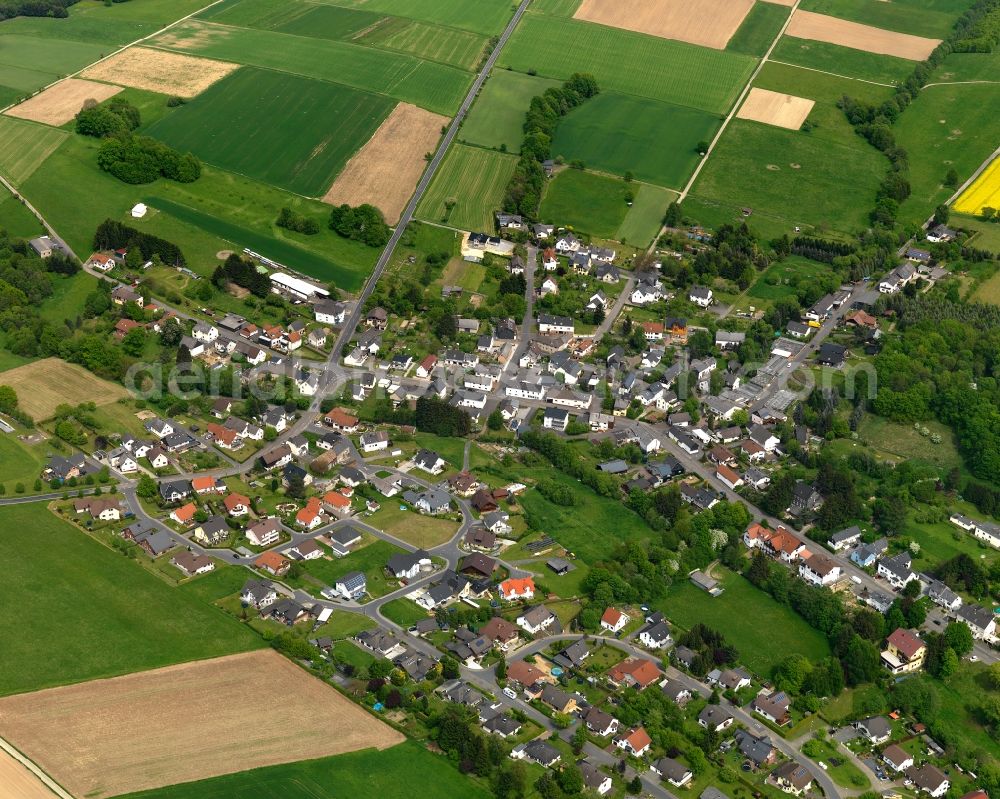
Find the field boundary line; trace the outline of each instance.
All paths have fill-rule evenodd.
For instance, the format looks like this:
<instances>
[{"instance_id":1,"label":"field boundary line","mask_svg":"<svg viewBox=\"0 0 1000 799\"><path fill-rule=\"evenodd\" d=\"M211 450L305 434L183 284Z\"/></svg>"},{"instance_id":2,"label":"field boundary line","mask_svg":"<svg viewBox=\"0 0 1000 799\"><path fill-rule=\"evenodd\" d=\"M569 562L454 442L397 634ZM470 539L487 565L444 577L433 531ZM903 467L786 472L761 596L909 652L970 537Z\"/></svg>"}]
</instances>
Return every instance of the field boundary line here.
<instances>
[{"instance_id":1,"label":"field boundary line","mask_svg":"<svg viewBox=\"0 0 1000 799\"><path fill-rule=\"evenodd\" d=\"M0 114L58 84L67 79L78 77L85 71L121 53L130 48L138 45L191 18L224 1L225 0L215 0L211 3L186 15L147 35L124 45L114 51L70 74L61 77L35 91L27 97L0 109Z\"/></svg>"},{"instance_id":2,"label":"field boundary line","mask_svg":"<svg viewBox=\"0 0 1000 799\"><path fill-rule=\"evenodd\" d=\"M0 748L15 760L26 768L33 774L54 794L62 799L74 799L74 797L65 790L42 770L34 762L24 755L3 738L0 738Z\"/></svg>"},{"instance_id":3,"label":"field boundary line","mask_svg":"<svg viewBox=\"0 0 1000 799\"><path fill-rule=\"evenodd\" d=\"M925 84L921 90L933 87L944 86L975 85L980 84L999 85L1000 81L984 80L970 80L966 81L944 81Z\"/></svg>"},{"instance_id":4,"label":"field boundary line","mask_svg":"<svg viewBox=\"0 0 1000 799\"><path fill-rule=\"evenodd\" d=\"M841 74L797 64L772 59L768 62L805 70L827 75L843 79L861 82L868 84L890 88L896 88L897 84L888 84Z\"/></svg>"}]
</instances>

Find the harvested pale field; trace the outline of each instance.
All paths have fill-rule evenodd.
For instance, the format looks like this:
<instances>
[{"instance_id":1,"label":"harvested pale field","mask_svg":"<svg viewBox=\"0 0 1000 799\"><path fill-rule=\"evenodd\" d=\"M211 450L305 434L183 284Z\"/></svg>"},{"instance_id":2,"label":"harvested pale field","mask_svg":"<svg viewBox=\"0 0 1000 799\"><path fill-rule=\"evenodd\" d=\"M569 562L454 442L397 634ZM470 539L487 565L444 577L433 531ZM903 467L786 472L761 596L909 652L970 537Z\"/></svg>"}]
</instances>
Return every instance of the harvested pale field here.
<instances>
[{"instance_id":1,"label":"harvested pale field","mask_svg":"<svg viewBox=\"0 0 1000 799\"><path fill-rule=\"evenodd\" d=\"M724 49L753 6L755 0L584 0L573 15L575 19L717 49Z\"/></svg>"},{"instance_id":2,"label":"harvested pale field","mask_svg":"<svg viewBox=\"0 0 1000 799\"><path fill-rule=\"evenodd\" d=\"M813 100L753 87L749 93L744 103L737 114L737 118L755 121L792 130L799 130L815 104Z\"/></svg>"},{"instance_id":3,"label":"harvested pale field","mask_svg":"<svg viewBox=\"0 0 1000 799\"><path fill-rule=\"evenodd\" d=\"M441 134L441 127L449 122L448 118L407 103L399 103L382 123L370 140L348 161L323 198L324 202L337 205L345 203L355 206L367 202L380 208L390 226L397 222L426 166L424 155L435 150Z\"/></svg>"},{"instance_id":4,"label":"harvested pale field","mask_svg":"<svg viewBox=\"0 0 1000 799\"><path fill-rule=\"evenodd\" d=\"M73 78L68 78L6 111L8 115L58 127L72 120L88 101L99 103L122 91L122 87Z\"/></svg>"},{"instance_id":5,"label":"harvested pale field","mask_svg":"<svg viewBox=\"0 0 1000 799\"><path fill-rule=\"evenodd\" d=\"M8 697L0 701L0 733L74 795L96 799L306 759L311 759L373 747L383 749L402 742L403 736L273 650L268 649Z\"/></svg>"},{"instance_id":6,"label":"harvested pale field","mask_svg":"<svg viewBox=\"0 0 1000 799\"><path fill-rule=\"evenodd\" d=\"M134 46L90 67L82 73L84 77L111 82L125 86L188 98L194 97L222 78L239 68L238 64Z\"/></svg>"},{"instance_id":7,"label":"harvested pale field","mask_svg":"<svg viewBox=\"0 0 1000 799\"><path fill-rule=\"evenodd\" d=\"M768 2L772 4L779 5L787 7L794 7L796 0L763 0L763 2Z\"/></svg>"},{"instance_id":8,"label":"harvested pale field","mask_svg":"<svg viewBox=\"0 0 1000 799\"><path fill-rule=\"evenodd\" d=\"M6 752L0 749L0 799L53 799L54 793L48 789L36 775Z\"/></svg>"},{"instance_id":9,"label":"harvested pale field","mask_svg":"<svg viewBox=\"0 0 1000 799\"><path fill-rule=\"evenodd\" d=\"M872 53L892 56L917 61L925 60L940 42L939 40L890 31L817 13L796 9L785 32L789 36L823 42Z\"/></svg>"},{"instance_id":10,"label":"harvested pale field","mask_svg":"<svg viewBox=\"0 0 1000 799\"><path fill-rule=\"evenodd\" d=\"M0 384L11 386L17 393L20 408L39 422L52 417L58 405L63 404L77 405L83 402L93 402L98 405L114 402L128 395L127 391L120 385L101 379L82 367L53 357L28 364L0 373Z\"/></svg>"}]
</instances>

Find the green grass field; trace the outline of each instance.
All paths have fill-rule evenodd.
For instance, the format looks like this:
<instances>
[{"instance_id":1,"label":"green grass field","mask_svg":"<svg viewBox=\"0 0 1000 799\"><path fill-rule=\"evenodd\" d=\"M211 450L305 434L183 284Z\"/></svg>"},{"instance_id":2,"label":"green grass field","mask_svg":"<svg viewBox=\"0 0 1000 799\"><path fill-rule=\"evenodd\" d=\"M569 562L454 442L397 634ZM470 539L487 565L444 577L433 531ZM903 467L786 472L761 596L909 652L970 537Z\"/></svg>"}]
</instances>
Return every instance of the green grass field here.
<instances>
[{"instance_id":1,"label":"green grass field","mask_svg":"<svg viewBox=\"0 0 1000 799\"><path fill-rule=\"evenodd\" d=\"M95 61L111 49L97 44L9 32L5 22L0 31L0 84L25 91L33 91L59 78L72 73Z\"/></svg>"},{"instance_id":2,"label":"green grass field","mask_svg":"<svg viewBox=\"0 0 1000 799\"><path fill-rule=\"evenodd\" d=\"M494 214L500 209L507 185L513 173L517 160L515 156L468 146L456 145L451 148L418 208L418 214L427 221L440 222L445 221L451 226L472 231L491 231L495 225ZM454 207L448 212L446 203L455 201Z\"/></svg>"},{"instance_id":3,"label":"green grass field","mask_svg":"<svg viewBox=\"0 0 1000 799\"><path fill-rule=\"evenodd\" d=\"M858 427L859 438L876 450L884 457L888 457L894 460L915 459L930 463L938 467L943 475L953 467L961 466L962 460L954 441L954 435L946 425L931 420L922 424L932 432L939 434L943 440L938 444L934 444L911 425L900 424L872 414L866 414Z\"/></svg>"},{"instance_id":4,"label":"green grass field","mask_svg":"<svg viewBox=\"0 0 1000 799\"><path fill-rule=\"evenodd\" d=\"M404 550L383 540L374 540L345 557L341 558L311 560L304 563L306 572L327 586L332 586L338 578L352 571L360 571L366 575L369 593L376 597L388 593L389 587L384 570L389 557ZM297 586L305 587L309 590L319 591L319 587L313 582L301 578L293 581Z\"/></svg>"},{"instance_id":5,"label":"green grass field","mask_svg":"<svg viewBox=\"0 0 1000 799\"><path fill-rule=\"evenodd\" d=\"M268 30L221 27L209 21L182 23L170 30L167 38L151 40L156 44L188 54L200 55L332 82L358 89L382 94L418 105L432 111L450 115L458 107L472 79L470 73L447 65L423 60L407 54L387 51L348 42L294 35Z\"/></svg>"},{"instance_id":6,"label":"green grass field","mask_svg":"<svg viewBox=\"0 0 1000 799\"><path fill-rule=\"evenodd\" d=\"M780 31L789 15L788 8L771 3L755 3L739 28L727 44L726 50L759 57L764 55Z\"/></svg>"},{"instance_id":7,"label":"green grass field","mask_svg":"<svg viewBox=\"0 0 1000 799\"><path fill-rule=\"evenodd\" d=\"M463 124L459 133L460 139L469 143L497 149L506 146L508 152L516 153L520 151L523 135L523 124L530 101L534 96L542 94L547 88L558 85L559 81L506 70L494 70L482 89L476 102Z\"/></svg>"},{"instance_id":8,"label":"green grass field","mask_svg":"<svg viewBox=\"0 0 1000 799\"><path fill-rule=\"evenodd\" d=\"M949 34L957 17L969 7L967 0L894 0L890 3L879 0L803 0L800 5L803 10L829 15L888 30L933 38L943 38Z\"/></svg>"},{"instance_id":9,"label":"green grass field","mask_svg":"<svg viewBox=\"0 0 1000 799\"><path fill-rule=\"evenodd\" d=\"M942 185L949 168L955 169L962 181L971 174L997 147L995 116L996 86L980 85L933 86L925 89L893 126L897 142L911 153L921 153L910 165L911 197L901 205L900 222L924 222L938 204L946 200L953 190Z\"/></svg>"},{"instance_id":10,"label":"green grass field","mask_svg":"<svg viewBox=\"0 0 1000 799\"><path fill-rule=\"evenodd\" d=\"M201 781L136 793L121 799L350 799L357 796L377 796L381 799L411 799L417 785L421 799L449 799L460 796L464 799L485 799L493 795L487 788L470 778L462 776L443 756L433 754L417 742L408 741L382 751L370 749L337 756L246 771Z\"/></svg>"},{"instance_id":11,"label":"green grass field","mask_svg":"<svg viewBox=\"0 0 1000 799\"><path fill-rule=\"evenodd\" d=\"M25 238L32 238L44 232L42 226L31 212L4 187L0 185L0 229L5 229L13 236Z\"/></svg>"},{"instance_id":12,"label":"green grass field","mask_svg":"<svg viewBox=\"0 0 1000 799\"><path fill-rule=\"evenodd\" d=\"M551 150L568 161L581 160L590 168L623 176L628 171L641 180L672 188L681 188L700 160L695 148L699 142L711 140L721 123L720 117L703 111L612 92L602 92L566 116L558 125Z\"/></svg>"},{"instance_id":13,"label":"green grass field","mask_svg":"<svg viewBox=\"0 0 1000 799\"><path fill-rule=\"evenodd\" d=\"M830 270L827 265L798 256L792 255L780 261L772 263L760 276L747 292L749 298L771 302L796 295L795 289L799 280L810 281L817 277L828 274Z\"/></svg>"},{"instance_id":14,"label":"green grass field","mask_svg":"<svg viewBox=\"0 0 1000 799\"><path fill-rule=\"evenodd\" d=\"M6 116L0 116L0 172L17 186L21 186L67 138L68 134L60 130L43 125Z\"/></svg>"},{"instance_id":15,"label":"green grass field","mask_svg":"<svg viewBox=\"0 0 1000 799\"><path fill-rule=\"evenodd\" d=\"M808 225L820 229L827 228L848 233L867 226L867 214L886 166L884 157L859 138L850 145L839 144L799 131L790 131L743 120L734 120L711 155L693 190L694 196L731 209L751 207L756 223L758 215L768 217L787 230L797 225ZM810 202L802 202L803 194L808 194Z\"/></svg>"},{"instance_id":16,"label":"green grass field","mask_svg":"<svg viewBox=\"0 0 1000 799\"><path fill-rule=\"evenodd\" d=\"M491 0L390 0L319 0L340 6L362 8L369 11L426 21L487 34L500 33L513 13L513 4Z\"/></svg>"},{"instance_id":17,"label":"green grass field","mask_svg":"<svg viewBox=\"0 0 1000 799\"><path fill-rule=\"evenodd\" d=\"M629 210L614 237L618 241L642 247L650 244L661 228L663 216L668 205L677 198L678 193L649 184L642 184L638 187L633 205Z\"/></svg>"},{"instance_id":18,"label":"green grass field","mask_svg":"<svg viewBox=\"0 0 1000 799\"><path fill-rule=\"evenodd\" d=\"M450 520L421 514L406 508L390 499L382 503L382 508L367 519L369 524L387 533L416 547L428 549L444 544L454 536L458 529L458 523Z\"/></svg>"},{"instance_id":19,"label":"green grass field","mask_svg":"<svg viewBox=\"0 0 1000 799\"><path fill-rule=\"evenodd\" d=\"M320 234L310 237L289 233L273 225L282 206L287 205L324 223L328 207L252 180L206 166L199 181L186 185L163 180L143 187L128 186L98 169L96 162L97 140L73 135L49 157L23 187L24 193L50 220L78 253L87 256L96 226L109 217L136 224L127 213L135 202L146 199L153 212L139 223L142 229L179 243L191 269L209 276L219 262L215 255L219 250L248 247L321 279L333 281L350 292L360 286L377 257L379 251L342 238L324 227Z\"/></svg>"},{"instance_id":20,"label":"green grass field","mask_svg":"<svg viewBox=\"0 0 1000 799\"><path fill-rule=\"evenodd\" d=\"M428 617L428 612L409 599L401 598L388 602L381 607L382 614L387 618L403 627L408 627L420 620Z\"/></svg>"},{"instance_id":21,"label":"green grass field","mask_svg":"<svg viewBox=\"0 0 1000 799\"><path fill-rule=\"evenodd\" d=\"M914 62L896 57L871 53L821 42L786 36L782 37L772 54L772 61L789 63L853 78L887 84L894 84L902 81L912 73Z\"/></svg>"},{"instance_id":22,"label":"green grass field","mask_svg":"<svg viewBox=\"0 0 1000 799\"><path fill-rule=\"evenodd\" d=\"M949 56L944 64L934 73L933 82L984 80L995 80L1000 71L1000 48L991 53L954 53Z\"/></svg>"},{"instance_id":23,"label":"green grass field","mask_svg":"<svg viewBox=\"0 0 1000 799\"><path fill-rule=\"evenodd\" d=\"M45 300L38 309L41 318L57 323L66 320L74 320L83 314L87 295L97 286L98 279L86 272L82 271L70 277L63 277L53 281L53 294Z\"/></svg>"},{"instance_id":24,"label":"green grass field","mask_svg":"<svg viewBox=\"0 0 1000 799\"><path fill-rule=\"evenodd\" d=\"M976 217L952 213L952 223L974 232L974 238L971 239L970 244L978 248L989 250L995 253L1000 253L1000 223L988 222ZM988 301L1000 302L1000 284L998 289L989 293L992 298ZM995 285L997 280L992 281Z\"/></svg>"},{"instance_id":25,"label":"green grass field","mask_svg":"<svg viewBox=\"0 0 1000 799\"><path fill-rule=\"evenodd\" d=\"M809 115L808 120L813 128L809 134L813 137L826 138L838 143L852 145L857 144L858 137L837 104L845 93L862 101L878 104L890 97L893 92L891 88L825 74L798 67L768 62L763 68L754 82L754 86L778 92L791 94L814 100L815 104Z\"/></svg>"},{"instance_id":26,"label":"green grass field","mask_svg":"<svg viewBox=\"0 0 1000 799\"><path fill-rule=\"evenodd\" d=\"M548 182L540 209L540 216L545 219L558 220L557 224L571 227L601 238L613 239L630 210L626 202L626 194L630 191L635 192L636 188L619 179L574 169L565 169Z\"/></svg>"},{"instance_id":27,"label":"green grass field","mask_svg":"<svg viewBox=\"0 0 1000 799\"><path fill-rule=\"evenodd\" d=\"M322 196L350 157L368 140L394 106L388 98L320 81L268 70L243 68L224 79L149 128L149 134L183 151L191 151L208 163L308 196Z\"/></svg>"},{"instance_id":28,"label":"green grass field","mask_svg":"<svg viewBox=\"0 0 1000 799\"><path fill-rule=\"evenodd\" d=\"M25 599L22 613L3 615L0 628L5 644L0 653L0 694L5 695L254 649L264 644L246 628L200 601L172 588L143 569L50 514L43 505L0 507L0 560L17 566L7 570L6 587L9 596Z\"/></svg>"},{"instance_id":29,"label":"green grass field","mask_svg":"<svg viewBox=\"0 0 1000 799\"><path fill-rule=\"evenodd\" d=\"M347 39L381 20L381 15L371 12L294 0L227 0L206 10L197 17L228 25L278 31L317 38L334 39Z\"/></svg>"},{"instance_id":30,"label":"green grass field","mask_svg":"<svg viewBox=\"0 0 1000 799\"><path fill-rule=\"evenodd\" d=\"M667 598L660 606L669 620L685 628L701 623L720 631L738 649L740 662L761 676L769 677L774 666L789 654L799 653L815 662L830 655L829 645L823 635L811 627L789 608L780 604L740 575L730 572L723 567L717 567L713 573L720 581L725 593L714 598L679 575L675 584L670 588ZM753 618L754 624L745 623Z\"/></svg>"},{"instance_id":31,"label":"green grass field","mask_svg":"<svg viewBox=\"0 0 1000 799\"><path fill-rule=\"evenodd\" d=\"M45 443L30 445L23 442L17 437L18 433L2 433L0 437L0 484L4 485L7 495L14 495L14 490L17 483L22 483L27 489L31 489L49 456L55 454L55 450ZM2 374L0 374L0 383L2 383Z\"/></svg>"},{"instance_id":32,"label":"green grass field","mask_svg":"<svg viewBox=\"0 0 1000 799\"><path fill-rule=\"evenodd\" d=\"M469 31L455 29L419 21L396 18L374 28L370 33L359 39L361 43L409 54L431 61L439 62L464 69L473 70L478 63L486 44L486 37Z\"/></svg>"},{"instance_id":33,"label":"green grass field","mask_svg":"<svg viewBox=\"0 0 1000 799\"><path fill-rule=\"evenodd\" d=\"M500 56L500 63L522 72L536 70L539 75L565 79L575 72L588 72L594 74L602 90L632 94L716 113L727 112L755 66L755 60L750 56L711 49L573 20L540 15L528 12Z\"/></svg>"}]
</instances>

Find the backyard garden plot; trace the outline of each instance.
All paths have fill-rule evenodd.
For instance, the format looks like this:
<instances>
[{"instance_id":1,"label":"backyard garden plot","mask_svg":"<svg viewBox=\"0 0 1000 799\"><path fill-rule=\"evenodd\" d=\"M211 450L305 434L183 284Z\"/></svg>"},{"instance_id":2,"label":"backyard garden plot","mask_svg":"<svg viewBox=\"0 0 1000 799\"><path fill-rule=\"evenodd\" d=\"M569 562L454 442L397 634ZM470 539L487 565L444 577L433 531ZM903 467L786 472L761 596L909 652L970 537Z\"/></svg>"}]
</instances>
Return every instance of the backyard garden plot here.
<instances>
[{"instance_id":1,"label":"backyard garden plot","mask_svg":"<svg viewBox=\"0 0 1000 799\"><path fill-rule=\"evenodd\" d=\"M236 28L199 20L189 20L158 36L152 43L161 48L326 80L359 89L375 92L423 107L437 113L451 114L457 109L473 79L469 72L443 64L422 60L408 54L392 52L349 42L294 35L271 30Z\"/></svg>"},{"instance_id":2,"label":"backyard garden plot","mask_svg":"<svg viewBox=\"0 0 1000 799\"><path fill-rule=\"evenodd\" d=\"M455 145L449 151L418 208L419 217L432 222L439 222L470 231L491 231L495 223L494 215L501 207L506 188L518 160L515 156L463 145Z\"/></svg>"},{"instance_id":3,"label":"backyard garden plot","mask_svg":"<svg viewBox=\"0 0 1000 799\"><path fill-rule=\"evenodd\" d=\"M574 15L576 19L722 50L740 26L754 4L754 0L583 0Z\"/></svg>"},{"instance_id":4,"label":"backyard garden plot","mask_svg":"<svg viewBox=\"0 0 1000 799\"><path fill-rule=\"evenodd\" d=\"M448 123L448 118L405 103L400 103L393 110L366 144L351 158L323 197L324 201L331 204L347 204L355 206L365 203L373 204L381 210L390 226L396 223L410 198L426 166L425 154L435 151L443 126Z\"/></svg>"},{"instance_id":5,"label":"backyard garden plot","mask_svg":"<svg viewBox=\"0 0 1000 799\"><path fill-rule=\"evenodd\" d=\"M69 136L65 132L6 117L0 116L0 172L17 186L21 186L60 145Z\"/></svg>"},{"instance_id":6,"label":"backyard garden plot","mask_svg":"<svg viewBox=\"0 0 1000 799\"><path fill-rule=\"evenodd\" d=\"M81 73L84 77L156 92L188 98L195 97L238 68L240 64L200 58L141 47L132 47L92 66Z\"/></svg>"},{"instance_id":7,"label":"backyard garden plot","mask_svg":"<svg viewBox=\"0 0 1000 799\"><path fill-rule=\"evenodd\" d=\"M925 60L941 40L891 31L822 14L796 9L786 30L789 36L835 44L867 52L888 55L916 61Z\"/></svg>"},{"instance_id":8,"label":"backyard garden plot","mask_svg":"<svg viewBox=\"0 0 1000 799\"><path fill-rule=\"evenodd\" d=\"M837 17L874 26L879 28L922 36L943 38L949 34L957 17L971 5L970 0L893 0L889 2L882 0L802 0L800 6L803 10Z\"/></svg>"},{"instance_id":9,"label":"backyard garden plot","mask_svg":"<svg viewBox=\"0 0 1000 799\"><path fill-rule=\"evenodd\" d=\"M8 115L58 127L71 121L89 100L98 104L122 91L120 87L81 79L69 78L45 90L6 112Z\"/></svg>"},{"instance_id":10,"label":"backyard garden plot","mask_svg":"<svg viewBox=\"0 0 1000 799\"><path fill-rule=\"evenodd\" d=\"M962 180L972 175L997 147L996 130L997 86L988 84L928 86L900 117L893 129L898 143L912 153L920 153L920 157L913 159L910 167L911 197L901 205L900 221L924 222L936 206L949 198L954 190L943 185L948 169L955 169Z\"/></svg>"},{"instance_id":11,"label":"backyard garden plot","mask_svg":"<svg viewBox=\"0 0 1000 799\"><path fill-rule=\"evenodd\" d=\"M773 52L769 62L787 63L837 75L889 85L905 80L913 72L913 62L906 59L866 52L841 46L784 35L779 41Z\"/></svg>"},{"instance_id":12,"label":"backyard garden plot","mask_svg":"<svg viewBox=\"0 0 1000 799\"><path fill-rule=\"evenodd\" d=\"M799 130L814 106L813 100L753 87L737 114L737 118L755 121L792 130Z\"/></svg>"},{"instance_id":13,"label":"backyard garden plot","mask_svg":"<svg viewBox=\"0 0 1000 799\"><path fill-rule=\"evenodd\" d=\"M587 72L593 74L602 90L632 94L721 114L728 111L753 70L757 60L750 56L711 49L574 20L528 13L500 55L501 64L525 73L533 70L546 77L565 79L575 72Z\"/></svg>"},{"instance_id":14,"label":"backyard garden plot","mask_svg":"<svg viewBox=\"0 0 1000 799\"><path fill-rule=\"evenodd\" d=\"M482 89L475 104L463 123L459 135L462 141L482 146L499 149L505 147L508 152L519 152L523 138L523 127L525 116L532 98L559 84L557 80L542 78L508 70L494 70Z\"/></svg>"},{"instance_id":15,"label":"backyard garden plot","mask_svg":"<svg viewBox=\"0 0 1000 799\"><path fill-rule=\"evenodd\" d=\"M369 750L238 773L203 781L132 794L126 799L342 799L353 796L374 797L381 799L413 799L417 785L420 799L488 799L492 794L486 787L457 771L443 756L433 754L421 743L408 741L383 751ZM352 658L363 668L372 659L350 642L335 644L335 653Z\"/></svg>"},{"instance_id":16,"label":"backyard garden plot","mask_svg":"<svg viewBox=\"0 0 1000 799\"><path fill-rule=\"evenodd\" d=\"M996 209L1000 208L1000 157L992 162L955 202L953 207L957 211L974 215L980 215L984 206Z\"/></svg>"},{"instance_id":17,"label":"backyard garden plot","mask_svg":"<svg viewBox=\"0 0 1000 799\"><path fill-rule=\"evenodd\" d=\"M704 111L612 92L603 92L571 112L559 122L551 151L569 161L581 160L590 168L623 176L629 171L638 179L669 187L682 187L698 163L697 143L711 139L721 123L720 117Z\"/></svg>"},{"instance_id":18,"label":"backyard garden plot","mask_svg":"<svg viewBox=\"0 0 1000 799\"><path fill-rule=\"evenodd\" d=\"M19 407L37 421L51 418L59 404L77 405L83 402L93 402L99 405L114 402L129 395L122 386L102 379L80 366L53 357L7 371L3 375L3 383L15 389L19 399Z\"/></svg>"},{"instance_id":19,"label":"backyard garden plot","mask_svg":"<svg viewBox=\"0 0 1000 799\"><path fill-rule=\"evenodd\" d=\"M148 789L294 761L300 755L326 756L373 747L383 749L404 741L403 736L274 650L268 649L9 697L0 701L0 732L75 795L99 798ZM282 712L261 714L262 710L280 707Z\"/></svg>"},{"instance_id":20,"label":"backyard garden plot","mask_svg":"<svg viewBox=\"0 0 1000 799\"><path fill-rule=\"evenodd\" d=\"M350 157L375 133L393 106L390 99L338 85L273 71L243 68L150 128L149 134L183 151L191 151L207 162L306 196L322 196Z\"/></svg>"},{"instance_id":21,"label":"backyard garden plot","mask_svg":"<svg viewBox=\"0 0 1000 799\"><path fill-rule=\"evenodd\" d=\"M786 231L799 224L850 233L867 225L867 211L873 205L876 188L885 170L884 157L859 138L853 145L838 144L797 131L788 131L743 120L735 120L718 143L694 187L693 196L729 208L750 208L754 213L775 218ZM802 196L809 196L810 203L802 203Z\"/></svg>"}]
</instances>

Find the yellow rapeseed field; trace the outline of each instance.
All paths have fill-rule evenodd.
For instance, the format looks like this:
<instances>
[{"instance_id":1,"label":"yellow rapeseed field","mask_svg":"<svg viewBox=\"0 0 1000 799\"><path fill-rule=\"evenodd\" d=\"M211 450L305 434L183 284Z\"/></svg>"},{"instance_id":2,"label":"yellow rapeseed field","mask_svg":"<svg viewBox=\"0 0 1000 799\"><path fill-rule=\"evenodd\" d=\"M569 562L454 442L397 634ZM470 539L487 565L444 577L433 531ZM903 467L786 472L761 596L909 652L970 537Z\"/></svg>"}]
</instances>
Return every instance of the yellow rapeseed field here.
<instances>
[{"instance_id":1,"label":"yellow rapeseed field","mask_svg":"<svg viewBox=\"0 0 1000 799\"><path fill-rule=\"evenodd\" d=\"M976 215L981 214L983 207L1000 208L1000 158L997 158L954 203L954 209L959 212Z\"/></svg>"}]
</instances>

